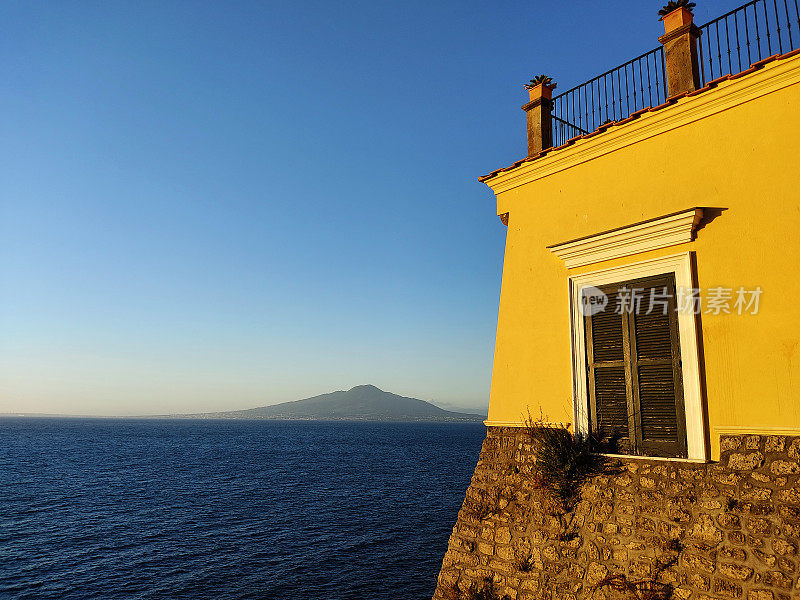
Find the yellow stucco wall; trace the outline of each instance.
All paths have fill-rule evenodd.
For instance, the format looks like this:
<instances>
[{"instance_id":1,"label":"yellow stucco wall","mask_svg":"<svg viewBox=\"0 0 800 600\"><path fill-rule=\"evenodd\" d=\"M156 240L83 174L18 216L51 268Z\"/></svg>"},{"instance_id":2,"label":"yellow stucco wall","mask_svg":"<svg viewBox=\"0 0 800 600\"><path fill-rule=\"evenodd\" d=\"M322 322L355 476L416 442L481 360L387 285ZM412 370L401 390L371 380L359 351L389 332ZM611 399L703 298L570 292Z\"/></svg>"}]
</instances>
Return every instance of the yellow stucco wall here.
<instances>
[{"instance_id":1,"label":"yellow stucco wall","mask_svg":"<svg viewBox=\"0 0 800 600\"><path fill-rule=\"evenodd\" d=\"M718 454L718 428L740 427L762 432L776 428L800 430L800 159L800 55L772 62L761 70L689 98L524 165L487 181L498 194L498 214L509 213L509 218L488 422L519 423L528 409L553 421L573 420L568 276L687 250L695 252L699 287L763 288L759 315L701 315L708 428L713 458ZM694 242L569 270L546 246L696 207L724 208L717 218L702 223ZM615 146L607 141L615 135L621 140Z\"/></svg>"}]
</instances>

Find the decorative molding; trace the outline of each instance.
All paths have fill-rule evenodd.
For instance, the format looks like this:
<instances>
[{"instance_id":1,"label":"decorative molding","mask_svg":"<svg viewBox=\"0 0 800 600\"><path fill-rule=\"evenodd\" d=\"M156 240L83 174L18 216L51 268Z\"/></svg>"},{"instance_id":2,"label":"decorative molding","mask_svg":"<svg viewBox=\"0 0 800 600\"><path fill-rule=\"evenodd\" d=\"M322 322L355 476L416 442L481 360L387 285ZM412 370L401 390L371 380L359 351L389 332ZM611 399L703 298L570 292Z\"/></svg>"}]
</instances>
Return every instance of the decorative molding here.
<instances>
[{"instance_id":1,"label":"decorative molding","mask_svg":"<svg viewBox=\"0 0 800 600\"><path fill-rule=\"evenodd\" d=\"M488 427L514 427L523 428L529 426L523 421L493 421L487 419L482 423ZM570 428L572 424L567 422L562 423L556 422L542 422L537 424L544 426L556 428Z\"/></svg>"},{"instance_id":2,"label":"decorative molding","mask_svg":"<svg viewBox=\"0 0 800 600\"><path fill-rule=\"evenodd\" d=\"M612 152L729 109L792 85L800 83L800 54L773 62L748 75L719 83L715 89L678 99L674 105L655 109L642 115L628 123L611 127L601 134L585 139L576 140L571 146L551 151L546 155L524 163L507 171L502 171L484 182L498 194L597 158Z\"/></svg>"},{"instance_id":3,"label":"decorative molding","mask_svg":"<svg viewBox=\"0 0 800 600\"><path fill-rule=\"evenodd\" d=\"M693 35L698 39L701 35L701 31L699 27L693 23L689 22L682 25L659 37L658 40L662 45L672 40L688 33Z\"/></svg>"},{"instance_id":4,"label":"decorative molding","mask_svg":"<svg viewBox=\"0 0 800 600\"><path fill-rule=\"evenodd\" d=\"M555 255L564 260L567 268L572 268L692 241L694 232L703 215L703 208L694 208L687 210L586 237L554 245L548 247Z\"/></svg>"},{"instance_id":5,"label":"decorative molding","mask_svg":"<svg viewBox=\"0 0 800 600\"><path fill-rule=\"evenodd\" d=\"M690 251L682 253L574 276L569 278L573 389L575 401L574 408L576 430L582 433L589 433L589 394L587 384L587 376L584 319L581 310L581 290L588 286L597 286L666 273L674 273L676 288L693 288L693 282ZM696 317L694 313L678 312L678 333L681 352L681 364L683 384L688 459L699 461L708 460L702 403Z\"/></svg>"},{"instance_id":6,"label":"decorative molding","mask_svg":"<svg viewBox=\"0 0 800 600\"><path fill-rule=\"evenodd\" d=\"M751 426L714 426L713 429L717 435L769 435L794 436L800 436L800 428L794 427Z\"/></svg>"},{"instance_id":7,"label":"decorative molding","mask_svg":"<svg viewBox=\"0 0 800 600\"><path fill-rule=\"evenodd\" d=\"M664 457L656 457L626 454L600 453L604 456L610 457L612 458L642 460L652 460L673 462L694 463L704 463L708 462L706 459L694 458Z\"/></svg>"}]
</instances>

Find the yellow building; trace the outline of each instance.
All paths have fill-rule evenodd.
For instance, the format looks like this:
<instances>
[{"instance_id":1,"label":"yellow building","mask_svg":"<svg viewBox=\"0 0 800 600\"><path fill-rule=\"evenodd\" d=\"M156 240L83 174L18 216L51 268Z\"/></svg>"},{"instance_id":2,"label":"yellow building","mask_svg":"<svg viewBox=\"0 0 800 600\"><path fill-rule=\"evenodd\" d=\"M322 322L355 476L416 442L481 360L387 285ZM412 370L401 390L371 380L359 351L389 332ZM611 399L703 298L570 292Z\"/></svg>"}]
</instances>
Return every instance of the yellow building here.
<instances>
[{"instance_id":1,"label":"yellow building","mask_svg":"<svg viewBox=\"0 0 800 600\"><path fill-rule=\"evenodd\" d=\"M508 227L488 420L488 426L523 426L529 412L550 422L569 423L578 431L621 435L620 452L704 461L719 457L719 435L742 433L800 435L800 140L800 63L798 22L790 42L785 25L766 47L763 18L760 40L736 47L730 32L734 19L727 16L698 29L687 10L678 10L666 24L661 47L555 98L547 82L531 87L527 111L529 154L524 160L480 178L497 196L497 213ZM736 26L745 35L744 24L753 17L746 7L737 13ZM730 43L715 41L722 25L727 26ZM796 16L787 14L790 31Z\"/></svg>"},{"instance_id":2,"label":"yellow building","mask_svg":"<svg viewBox=\"0 0 800 600\"><path fill-rule=\"evenodd\" d=\"M665 5L663 45L553 98L549 79L532 80L527 105L528 157L481 178L497 195L497 215L508 225L487 433L443 560L433 600L489 598L523 600L610 600L617 598L696 600L780 600L800 597L800 277L800 38L800 9L789 1L755 0L698 28L683 0ZM616 446L599 454L591 439L531 423L531 418L570 426L576 432L615 441Z\"/></svg>"}]
</instances>

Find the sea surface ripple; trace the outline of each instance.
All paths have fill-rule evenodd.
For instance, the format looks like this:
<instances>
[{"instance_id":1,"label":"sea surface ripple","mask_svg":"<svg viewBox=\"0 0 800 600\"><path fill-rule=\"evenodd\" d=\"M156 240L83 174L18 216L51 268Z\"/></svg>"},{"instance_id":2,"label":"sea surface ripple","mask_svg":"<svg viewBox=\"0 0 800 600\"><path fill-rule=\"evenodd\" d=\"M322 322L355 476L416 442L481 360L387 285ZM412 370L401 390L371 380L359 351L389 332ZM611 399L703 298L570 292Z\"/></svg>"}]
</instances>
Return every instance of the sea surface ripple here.
<instances>
[{"instance_id":1,"label":"sea surface ripple","mask_svg":"<svg viewBox=\"0 0 800 600\"><path fill-rule=\"evenodd\" d=\"M450 532L470 479L486 429L480 424L416 424L235 421L1 418L0 423L0 597L18 599L198 599L231 600L258 599L388 599L430 599Z\"/></svg>"}]
</instances>

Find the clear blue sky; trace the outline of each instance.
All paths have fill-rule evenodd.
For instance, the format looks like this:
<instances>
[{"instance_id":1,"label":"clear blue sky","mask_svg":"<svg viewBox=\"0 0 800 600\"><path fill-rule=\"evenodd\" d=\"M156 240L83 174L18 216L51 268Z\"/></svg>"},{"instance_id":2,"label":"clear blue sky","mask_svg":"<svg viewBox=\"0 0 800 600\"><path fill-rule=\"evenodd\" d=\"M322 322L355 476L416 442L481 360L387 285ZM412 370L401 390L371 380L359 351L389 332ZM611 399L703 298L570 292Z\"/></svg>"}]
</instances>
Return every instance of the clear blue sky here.
<instances>
[{"instance_id":1,"label":"clear blue sky","mask_svg":"<svg viewBox=\"0 0 800 600\"><path fill-rule=\"evenodd\" d=\"M291 400L367 382L407 396L476 407L488 402L505 230L495 215L494 195L475 178L524 156L524 82L535 73L550 73L564 90L657 45L659 2L156 2L1 2L4 30L0 44L0 412L135 414L233 409ZM699 2L696 22L704 22L741 2Z\"/></svg>"}]
</instances>

